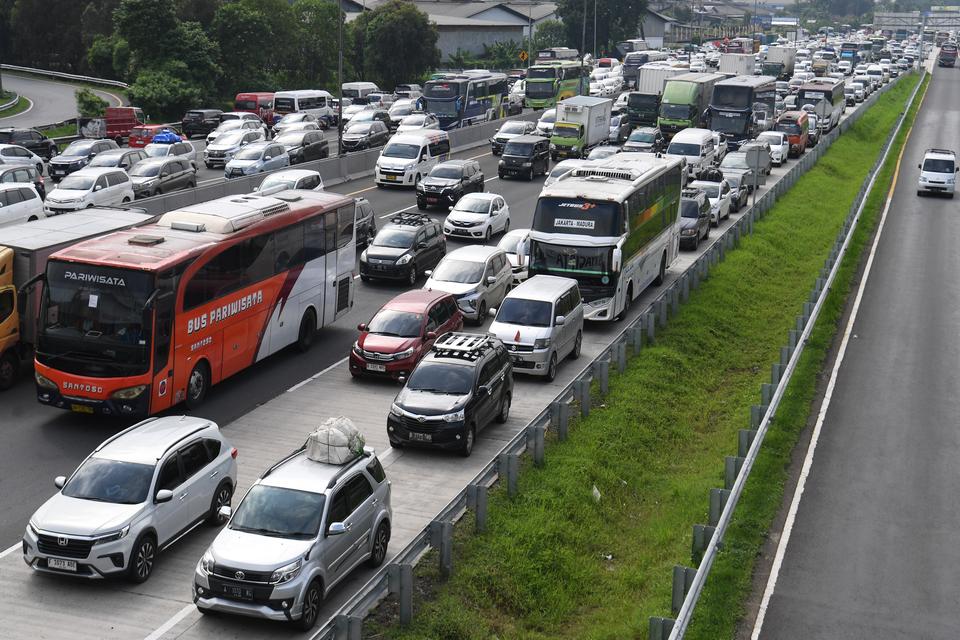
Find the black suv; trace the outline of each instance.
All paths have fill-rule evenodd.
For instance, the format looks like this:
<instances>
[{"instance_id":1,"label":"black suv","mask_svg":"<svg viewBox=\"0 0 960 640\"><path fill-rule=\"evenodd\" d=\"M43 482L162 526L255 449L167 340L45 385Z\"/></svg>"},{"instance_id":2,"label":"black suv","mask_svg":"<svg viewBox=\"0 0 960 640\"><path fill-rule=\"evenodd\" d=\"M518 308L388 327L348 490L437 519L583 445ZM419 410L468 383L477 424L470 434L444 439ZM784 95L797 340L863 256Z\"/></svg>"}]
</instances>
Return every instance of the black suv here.
<instances>
[{"instance_id":1,"label":"black suv","mask_svg":"<svg viewBox=\"0 0 960 640\"><path fill-rule=\"evenodd\" d=\"M387 421L388 438L392 447L399 448L410 444L458 451L461 455L470 456L478 433L495 419L504 424L509 416L513 385L513 370L507 350L500 340L492 336L466 333L448 333L436 339L431 351L415 368L391 406Z\"/></svg>"},{"instance_id":2,"label":"black suv","mask_svg":"<svg viewBox=\"0 0 960 640\"><path fill-rule=\"evenodd\" d=\"M58 154L58 147L56 143L35 129L23 128L0 128L0 143L5 144L15 144L26 148L35 154L49 161L54 156Z\"/></svg>"},{"instance_id":3,"label":"black suv","mask_svg":"<svg viewBox=\"0 0 960 640\"><path fill-rule=\"evenodd\" d=\"M525 176L528 180L532 180L536 174L546 175L549 171L550 155L550 146L549 139L536 135L522 135L509 140L505 146L498 167L498 175L502 179L506 176Z\"/></svg>"},{"instance_id":4,"label":"black suv","mask_svg":"<svg viewBox=\"0 0 960 640\"><path fill-rule=\"evenodd\" d=\"M115 140L103 139L79 139L71 143L61 154L50 161L48 165L48 174L55 182L68 175L83 168L99 153L119 148Z\"/></svg>"},{"instance_id":5,"label":"black suv","mask_svg":"<svg viewBox=\"0 0 960 640\"><path fill-rule=\"evenodd\" d=\"M412 286L416 284L419 275L437 265L446 253L446 242L440 224L425 214L402 214L391 219L390 223L378 232L360 256L360 275L363 282L374 278L406 281Z\"/></svg>"},{"instance_id":6,"label":"black suv","mask_svg":"<svg viewBox=\"0 0 960 640\"><path fill-rule=\"evenodd\" d=\"M205 135L216 129L221 124L220 117L223 112L218 109L198 109L188 111L183 117L181 122L184 135L188 138L195 135Z\"/></svg>"},{"instance_id":7,"label":"black suv","mask_svg":"<svg viewBox=\"0 0 960 640\"><path fill-rule=\"evenodd\" d=\"M484 191L485 178L478 161L474 160L448 160L434 166L428 175L419 182L416 187L417 206L420 210L424 210L431 206L442 206L451 207L466 193Z\"/></svg>"}]
</instances>

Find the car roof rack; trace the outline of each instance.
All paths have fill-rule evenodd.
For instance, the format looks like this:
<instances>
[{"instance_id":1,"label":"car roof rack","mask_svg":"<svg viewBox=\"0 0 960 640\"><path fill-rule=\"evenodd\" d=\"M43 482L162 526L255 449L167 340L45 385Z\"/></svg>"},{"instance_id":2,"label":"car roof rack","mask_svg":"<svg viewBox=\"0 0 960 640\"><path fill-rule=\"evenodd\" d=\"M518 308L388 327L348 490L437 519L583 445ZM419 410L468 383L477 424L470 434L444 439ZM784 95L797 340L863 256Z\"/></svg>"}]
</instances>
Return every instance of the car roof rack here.
<instances>
[{"instance_id":1,"label":"car roof rack","mask_svg":"<svg viewBox=\"0 0 960 640\"><path fill-rule=\"evenodd\" d=\"M433 222L433 220L429 215L421 213L402 213L395 216L391 217L390 222L395 224L409 226L421 226Z\"/></svg>"},{"instance_id":2,"label":"car roof rack","mask_svg":"<svg viewBox=\"0 0 960 640\"><path fill-rule=\"evenodd\" d=\"M699 195L704 193L704 191L698 188L683 188L681 192L681 197L688 198L695 198Z\"/></svg>"},{"instance_id":3,"label":"car roof rack","mask_svg":"<svg viewBox=\"0 0 960 640\"><path fill-rule=\"evenodd\" d=\"M926 151L926 153L939 153L949 155L956 155L955 151L951 150L936 148L931 148Z\"/></svg>"},{"instance_id":4,"label":"car roof rack","mask_svg":"<svg viewBox=\"0 0 960 640\"><path fill-rule=\"evenodd\" d=\"M493 339L490 335L451 332L437 338L432 347L433 352L440 357L458 358L473 361L477 360L493 346Z\"/></svg>"}]
</instances>

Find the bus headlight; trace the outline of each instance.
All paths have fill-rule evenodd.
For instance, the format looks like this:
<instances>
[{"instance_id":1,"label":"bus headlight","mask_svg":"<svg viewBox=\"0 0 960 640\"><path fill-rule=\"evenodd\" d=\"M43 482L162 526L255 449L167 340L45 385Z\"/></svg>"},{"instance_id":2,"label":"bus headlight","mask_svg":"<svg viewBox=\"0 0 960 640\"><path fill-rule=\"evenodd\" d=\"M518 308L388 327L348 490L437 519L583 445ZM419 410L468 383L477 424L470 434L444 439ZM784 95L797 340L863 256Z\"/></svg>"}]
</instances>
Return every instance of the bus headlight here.
<instances>
[{"instance_id":1,"label":"bus headlight","mask_svg":"<svg viewBox=\"0 0 960 640\"><path fill-rule=\"evenodd\" d=\"M139 397L146 389L148 385L139 385L127 388L116 391L111 396L111 398L121 400L130 400Z\"/></svg>"},{"instance_id":2,"label":"bus headlight","mask_svg":"<svg viewBox=\"0 0 960 640\"><path fill-rule=\"evenodd\" d=\"M39 373L35 373L35 378L37 385L43 387L47 388L56 389L57 387L56 383L49 379Z\"/></svg>"}]
</instances>

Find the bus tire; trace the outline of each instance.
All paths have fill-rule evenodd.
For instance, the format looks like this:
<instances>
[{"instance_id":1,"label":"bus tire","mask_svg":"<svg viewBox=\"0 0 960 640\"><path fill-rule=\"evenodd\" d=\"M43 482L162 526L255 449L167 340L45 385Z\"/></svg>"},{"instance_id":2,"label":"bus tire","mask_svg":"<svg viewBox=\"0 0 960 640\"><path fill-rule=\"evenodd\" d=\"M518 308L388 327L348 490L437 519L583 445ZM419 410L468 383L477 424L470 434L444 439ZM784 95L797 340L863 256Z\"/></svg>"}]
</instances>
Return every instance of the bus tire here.
<instances>
[{"instance_id":1,"label":"bus tire","mask_svg":"<svg viewBox=\"0 0 960 640\"><path fill-rule=\"evenodd\" d=\"M6 390L12 387L15 383L18 377L20 370L20 362L14 351L8 351L0 357L0 390Z\"/></svg>"},{"instance_id":2,"label":"bus tire","mask_svg":"<svg viewBox=\"0 0 960 640\"><path fill-rule=\"evenodd\" d=\"M202 404L209 389L210 385L210 369L206 360L202 360L194 366L188 379L186 392L185 403L188 408L194 409Z\"/></svg>"},{"instance_id":3,"label":"bus tire","mask_svg":"<svg viewBox=\"0 0 960 640\"><path fill-rule=\"evenodd\" d=\"M660 266L659 271L657 278L653 282L654 286L660 286L664 283L665 279L666 261L666 253L662 254Z\"/></svg>"},{"instance_id":4,"label":"bus tire","mask_svg":"<svg viewBox=\"0 0 960 640\"><path fill-rule=\"evenodd\" d=\"M302 318L298 334L298 338L295 344L297 351L301 353L306 353L312 346L317 326L315 312L309 308Z\"/></svg>"}]
</instances>

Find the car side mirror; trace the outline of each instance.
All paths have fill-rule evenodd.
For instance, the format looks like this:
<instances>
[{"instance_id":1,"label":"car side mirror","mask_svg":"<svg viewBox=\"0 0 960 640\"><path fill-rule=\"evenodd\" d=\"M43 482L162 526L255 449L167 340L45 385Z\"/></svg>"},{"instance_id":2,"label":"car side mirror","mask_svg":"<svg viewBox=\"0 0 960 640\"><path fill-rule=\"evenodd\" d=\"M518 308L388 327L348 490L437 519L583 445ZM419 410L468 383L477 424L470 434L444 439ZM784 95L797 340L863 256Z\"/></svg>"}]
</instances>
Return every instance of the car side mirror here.
<instances>
[{"instance_id":1,"label":"car side mirror","mask_svg":"<svg viewBox=\"0 0 960 640\"><path fill-rule=\"evenodd\" d=\"M427 340L432 340L436 339L437 335L438 334L434 331L427 331L425 336Z\"/></svg>"},{"instance_id":2,"label":"car side mirror","mask_svg":"<svg viewBox=\"0 0 960 640\"><path fill-rule=\"evenodd\" d=\"M492 285L496 283L497 279L495 276L488 276L486 280L486 284Z\"/></svg>"},{"instance_id":3,"label":"car side mirror","mask_svg":"<svg viewBox=\"0 0 960 640\"><path fill-rule=\"evenodd\" d=\"M341 535L347 532L347 528L343 522L334 522L328 527L327 534L329 536L334 536Z\"/></svg>"},{"instance_id":4,"label":"car side mirror","mask_svg":"<svg viewBox=\"0 0 960 640\"><path fill-rule=\"evenodd\" d=\"M269 161L273 159L273 157L268 155L266 156L264 156L264 161Z\"/></svg>"},{"instance_id":5,"label":"car side mirror","mask_svg":"<svg viewBox=\"0 0 960 640\"><path fill-rule=\"evenodd\" d=\"M425 270L424 272L425 276L429 278L430 277L432 276L433 270Z\"/></svg>"},{"instance_id":6,"label":"car side mirror","mask_svg":"<svg viewBox=\"0 0 960 640\"><path fill-rule=\"evenodd\" d=\"M94 191L99 191L103 188L102 187L101 185L97 185L94 187Z\"/></svg>"},{"instance_id":7,"label":"car side mirror","mask_svg":"<svg viewBox=\"0 0 960 640\"><path fill-rule=\"evenodd\" d=\"M448 206L448 211L453 211L454 207L452 206Z\"/></svg>"},{"instance_id":8,"label":"car side mirror","mask_svg":"<svg viewBox=\"0 0 960 640\"><path fill-rule=\"evenodd\" d=\"M367 324L365 323L360 323L357 325L357 329L362 332L367 330Z\"/></svg>"},{"instance_id":9,"label":"car side mirror","mask_svg":"<svg viewBox=\"0 0 960 640\"><path fill-rule=\"evenodd\" d=\"M156 492L155 498L155 502L159 504L162 503L168 502L172 499L173 495L173 491L166 489L162 489Z\"/></svg>"},{"instance_id":10,"label":"car side mirror","mask_svg":"<svg viewBox=\"0 0 960 640\"><path fill-rule=\"evenodd\" d=\"M407 377L403 375L399 375L397 379L400 384L403 385L404 385L407 379Z\"/></svg>"},{"instance_id":11,"label":"car side mirror","mask_svg":"<svg viewBox=\"0 0 960 640\"><path fill-rule=\"evenodd\" d=\"M488 309L488 315L491 317L495 317L498 311L498 307L492 307Z\"/></svg>"},{"instance_id":12,"label":"car side mirror","mask_svg":"<svg viewBox=\"0 0 960 640\"><path fill-rule=\"evenodd\" d=\"M417 243L417 249L423 249L427 247L427 242L425 241L421 241Z\"/></svg>"},{"instance_id":13,"label":"car side mirror","mask_svg":"<svg viewBox=\"0 0 960 640\"><path fill-rule=\"evenodd\" d=\"M218 508L218 515L225 520L230 519L232 512L232 510L230 506L225 505Z\"/></svg>"},{"instance_id":14,"label":"car side mirror","mask_svg":"<svg viewBox=\"0 0 960 640\"><path fill-rule=\"evenodd\" d=\"M490 386L486 385L481 385L478 390L480 392L485 394L489 396L492 395L492 389Z\"/></svg>"},{"instance_id":15,"label":"car side mirror","mask_svg":"<svg viewBox=\"0 0 960 640\"><path fill-rule=\"evenodd\" d=\"M919 164L917 166L919 170L921 168L921 164L917 163Z\"/></svg>"},{"instance_id":16,"label":"car side mirror","mask_svg":"<svg viewBox=\"0 0 960 640\"><path fill-rule=\"evenodd\" d=\"M66 477L62 475L55 477L54 482L55 486L59 489L63 488L66 482Z\"/></svg>"},{"instance_id":17,"label":"car side mirror","mask_svg":"<svg viewBox=\"0 0 960 640\"><path fill-rule=\"evenodd\" d=\"M560 326L564 325L565 321L565 316L561 315L559 315L555 317L555 326Z\"/></svg>"}]
</instances>

